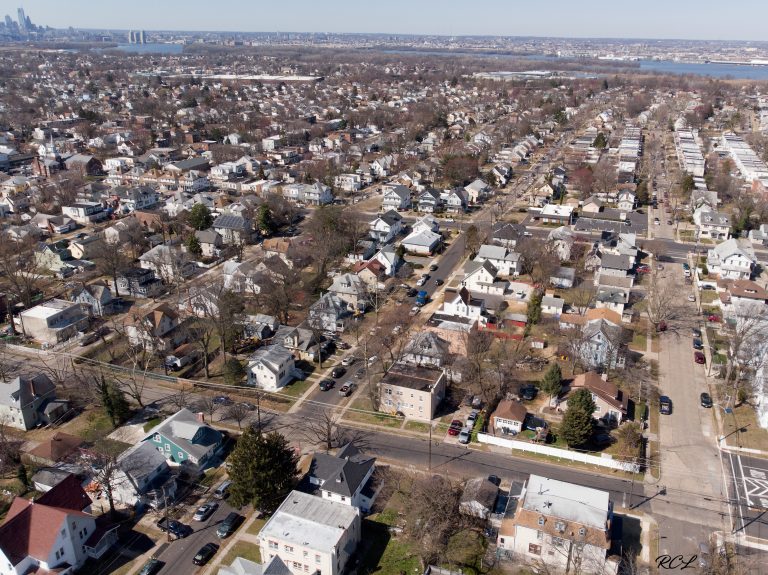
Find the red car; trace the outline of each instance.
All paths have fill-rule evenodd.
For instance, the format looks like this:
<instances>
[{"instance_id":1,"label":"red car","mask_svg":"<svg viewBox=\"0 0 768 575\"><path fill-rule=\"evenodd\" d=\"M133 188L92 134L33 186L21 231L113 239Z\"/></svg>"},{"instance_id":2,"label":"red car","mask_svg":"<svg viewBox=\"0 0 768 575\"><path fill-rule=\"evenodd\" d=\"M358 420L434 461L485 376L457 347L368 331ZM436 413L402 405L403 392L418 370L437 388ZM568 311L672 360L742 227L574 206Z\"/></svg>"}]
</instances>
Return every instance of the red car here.
<instances>
[{"instance_id":1,"label":"red car","mask_svg":"<svg viewBox=\"0 0 768 575\"><path fill-rule=\"evenodd\" d=\"M711 322L720 322L720 317L717 315L716 315L713 314L708 316L708 321Z\"/></svg>"},{"instance_id":2,"label":"red car","mask_svg":"<svg viewBox=\"0 0 768 575\"><path fill-rule=\"evenodd\" d=\"M660 321L657 326L656 328L657 332L663 332L667 330L667 325L665 321Z\"/></svg>"},{"instance_id":3,"label":"red car","mask_svg":"<svg viewBox=\"0 0 768 575\"><path fill-rule=\"evenodd\" d=\"M704 353L700 352L701 351L698 351L694 352L694 357L695 363L700 364L705 364L706 361Z\"/></svg>"},{"instance_id":4,"label":"red car","mask_svg":"<svg viewBox=\"0 0 768 575\"><path fill-rule=\"evenodd\" d=\"M645 274L651 273L652 270L651 270L650 266L646 265L640 265L642 266L638 266L637 271L638 273Z\"/></svg>"},{"instance_id":5,"label":"red car","mask_svg":"<svg viewBox=\"0 0 768 575\"><path fill-rule=\"evenodd\" d=\"M450 425L448 430L448 434L452 436L457 436L460 432L463 427L463 422L459 420L453 420Z\"/></svg>"}]
</instances>

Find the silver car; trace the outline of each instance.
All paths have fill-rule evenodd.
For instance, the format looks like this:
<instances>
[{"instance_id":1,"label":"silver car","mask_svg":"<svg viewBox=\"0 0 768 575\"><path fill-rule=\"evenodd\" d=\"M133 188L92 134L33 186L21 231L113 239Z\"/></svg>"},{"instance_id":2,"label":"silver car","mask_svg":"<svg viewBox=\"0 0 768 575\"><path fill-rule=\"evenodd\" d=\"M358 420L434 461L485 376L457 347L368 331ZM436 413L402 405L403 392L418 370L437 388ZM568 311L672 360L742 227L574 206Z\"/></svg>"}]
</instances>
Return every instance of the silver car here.
<instances>
[{"instance_id":1,"label":"silver car","mask_svg":"<svg viewBox=\"0 0 768 575\"><path fill-rule=\"evenodd\" d=\"M471 429L468 427L464 427L460 432L458 438L458 442L461 444L468 444L471 439Z\"/></svg>"}]
</instances>

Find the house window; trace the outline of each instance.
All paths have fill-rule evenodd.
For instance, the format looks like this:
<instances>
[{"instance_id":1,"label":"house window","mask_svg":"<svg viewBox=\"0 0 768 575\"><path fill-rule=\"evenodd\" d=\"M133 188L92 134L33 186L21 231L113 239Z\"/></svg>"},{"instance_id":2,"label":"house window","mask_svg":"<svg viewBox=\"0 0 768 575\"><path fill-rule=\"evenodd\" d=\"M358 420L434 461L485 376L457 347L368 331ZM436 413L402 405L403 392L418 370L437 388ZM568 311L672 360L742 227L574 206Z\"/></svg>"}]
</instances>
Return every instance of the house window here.
<instances>
[{"instance_id":1,"label":"house window","mask_svg":"<svg viewBox=\"0 0 768 575\"><path fill-rule=\"evenodd\" d=\"M293 553L293 547L288 545L284 545L284 551L288 553Z\"/></svg>"},{"instance_id":2,"label":"house window","mask_svg":"<svg viewBox=\"0 0 768 575\"><path fill-rule=\"evenodd\" d=\"M543 531L537 530L537 538L538 540L542 540L544 539L544 535Z\"/></svg>"},{"instance_id":3,"label":"house window","mask_svg":"<svg viewBox=\"0 0 768 575\"><path fill-rule=\"evenodd\" d=\"M505 543L505 539L504 537L500 537L499 541L501 545L504 545Z\"/></svg>"},{"instance_id":4,"label":"house window","mask_svg":"<svg viewBox=\"0 0 768 575\"><path fill-rule=\"evenodd\" d=\"M341 501L344 502L346 501L346 497L345 496L341 496Z\"/></svg>"},{"instance_id":5,"label":"house window","mask_svg":"<svg viewBox=\"0 0 768 575\"><path fill-rule=\"evenodd\" d=\"M277 550L279 546L277 542L273 541L269 540L271 541L268 541L268 545L269 549L272 549Z\"/></svg>"},{"instance_id":6,"label":"house window","mask_svg":"<svg viewBox=\"0 0 768 575\"><path fill-rule=\"evenodd\" d=\"M541 546L539 545L534 544L530 543L528 549L529 554L537 555L541 555Z\"/></svg>"},{"instance_id":7,"label":"house window","mask_svg":"<svg viewBox=\"0 0 768 575\"><path fill-rule=\"evenodd\" d=\"M586 532L586 529L582 527L582 528L579 529L579 535L581 536L585 536Z\"/></svg>"},{"instance_id":8,"label":"house window","mask_svg":"<svg viewBox=\"0 0 768 575\"><path fill-rule=\"evenodd\" d=\"M184 455L183 452L179 451L178 453L178 457L179 459L183 459Z\"/></svg>"},{"instance_id":9,"label":"house window","mask_svg":"<svg viewBox=\"0 0 768 575\"><path fill-rule=\"evenodd\" d=\"M545 523L545 518L543 516L538 518L538 525L543 526Z\"/></svg>"},{"instance_id":10,"label":"house window","mask_svg":"<svg viewBox=\"0 0 768 575\"><path fill-rule=\"evenodd\" d=\"M165 444L165 450L166 452L170 452L171 451L171 447L170 444Z\"/></svg>"},{"instance_id":11,"label":"house window","mask_svg":"<svg viewBox=\"0 0 768 575\"><path fill-rule=\"evenodd\" d=\"M61 557L64 557L65 554L64 549L62 546L59 551Z\"/></svg>"},{"instance_id":12,"label":"house window","mask_svg":"<svg viewBox=\"0 0 768 575\"><path fill-rule=\"evenodd\" d=\"M309 571L309 565L305 564L304 563L303 569L305 573Z\"/></svg>"},{"instance_id":13,"label":"house window","mask_svg":"<svg viewBox=\"0 0 768 575\"><path fill-rule=\"evenodd\" d=\"M60 557L59 551L56 551L55 554L56 559L57 561Z\"/></svg>"},{"instance_id":14,"label":"house window","mask_svg":"<svg viewBox=\"0 0 768 575\"><path fill-rule=\"evenodd\" d=\"M158 442L162 441L161 440L161 438L160 434L156 433L153 437L153 441Z\"/></svg>"},{"instance_id":15,"label":"house window","mask_svg":"<svg viewBox=\"0 0 768 575\"><path fill-rule=\"evenodd\" d=\"M66 532L66 530L64 529L61 530L61 535L62 537L65 536Z\"/></svg>"},{"instance_id":16,"label":"house window","mask_svg":"<svg viewBox=\"0 0 768 575\"><path fill-rule=\"evenodd\" d=\"M316 554L315 557L315 561L316 563L320 563L321 561L321 556L318 554Z\"/></svg>"}]
</instances>

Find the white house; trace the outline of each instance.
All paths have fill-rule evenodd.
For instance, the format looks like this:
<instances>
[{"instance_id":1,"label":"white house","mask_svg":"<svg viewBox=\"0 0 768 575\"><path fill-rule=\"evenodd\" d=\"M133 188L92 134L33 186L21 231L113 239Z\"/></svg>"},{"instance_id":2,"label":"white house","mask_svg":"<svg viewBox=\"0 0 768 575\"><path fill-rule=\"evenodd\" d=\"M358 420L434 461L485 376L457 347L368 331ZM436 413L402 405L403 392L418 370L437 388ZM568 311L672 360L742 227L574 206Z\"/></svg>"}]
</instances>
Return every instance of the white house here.
<instances>
[{"instance_id":1,"label":"white house","mask_svg":"<svg viewBox=\"0 0 768 575\"><path fill-rule=\"evenodd\" d=\"M498 276L516 276L519 274L520 254L504 247L487 244L483 244L480 248L474 260L481 263L487 261L494 265L498 272Z\"/></svg>"},{"instance_id":2,"label":"white house","mask_svg":"<svg viewBox=\"0 0 768 575\"><path fill-rule=\"evenodd\" d=\"M410 253L425 255L431 255L440 243L442 239L441 235L427 230L414 231L401 241L401 245Z\"/></svg>"},{"instance_id":3,"label":"white house","mask_svg":"<svg viewBox=\"0 0 768 575\"><path fill-rule=\"evenodd\" d=\"M365 512L369 511L377 493L373 478L375 467L375 458L363 455L350 442L339 449L335 455L324 453L315 453L309 469L308 476L310 485L317 487L317 494L324 499L351 506Z\"/></svg>"},{"instance_id":4,"label":"white house","mask_svg":"<svg viewBox=\"0 0 768 575\"><path fill-rule=\"evenodd\" d=\"M341 575L354 554L361 537L361 518L358 509L346 504L292 490L258 534L261 559L265 564L278 556L293 575L304 575L308 573L321 573L325 575Z\"/></svg>"},{"instance_id":5,"label":"white house","mask_svg":"<svg viewBox=\"0 0 768 575\"><path fill-rule=\"evenodd\" d=\"M247 371L247 384L256 387L271 391L278 391L296 377L296 370L292 353L281 345L276 344L259 348L249 359Z\"/></svg>"},{"instance_id":6,"label":"white house","mask_svg":"<svg viewBox=\"0 0 768 575\"><path fill-rule=\"evenodd\" d=\"M402 230L402 217L394 210L389 210L379 216L369 224L370 232L370 236L382 244L390 243Z\"/></svg>"},{"instance_id":7,"label":"white house","mask_svg":"<svg viewBox=\"0 0 768 575\"><path fill-rule=\"evenodd\" d=\"M696 224L699 237L716 239L717 240L727 240L730 236L731 223L729 214L715 211L705 204L694 211L693 218L695 224Z\"/></svg>"},{"instance_id":8,"label":"white house","mask_svg":"<svg viewBox=\"0 0 768 575\"><path fill-rule=\"evenodd\" d=\"M503 555L525 563L540 561L553 570L568 572L577 571L584 573L614 574L618 571L618 558L608 555L611 545L611 525L613 517L613 507L608 492L535 475L531 475L516 505L513 515L504 517L498 532L497 541L498 549Z\"/></svg>"},{"instance_id":9,"label":"white house","mask_svg":"<svg viewBox=\"0 0 768 575\"><path fill-rule=\"evenodd\" d=\"M401 185L386 185L382 187L383 194L382 203L382 211L393 210L408 210L411 206L411 193L409 189Z\"/></svg>"},{"instance_id":10,"label":"white house","mask_svg":"<svg viewBox=\"0 0 768 575\"><path fill-rule=\"evenodd\" d=\"M634 210L635 202L636 201L635 194L626 190L624 190L619 193L618 198L618 210L623 211L629 212Z\"/></svg>"},{"instance_id":11,"label":"white house","mask_svg":"<svg viewBox=\"0 0 768 575\"><path fill-rule=\"evenodd\" d=\"M497 279L498 271L489 261L481 262L471 261L466 264L464 268L465 275L462 281L462 285L472 292L503 296L508 286L508 282Z\"/></svg>"},{"instance_id":12,"label":"white house","mask_svg":"<svg viewBox=\"0 0 768 575\"><path fill-rule=\"evenodd\" d=\"M757 261L751 243L747 240L742 240L731 238L719 244L708 251L707 260L707 267L711 273L719 274L721 279L750 279Z\"/></svg>"},{"instance_id":13,"label":"white house","mask_svg":"<svg viewBox=\"0 0 768 575\"><path fill-rule=\"evenodd\" d=\"M484 325L485 321L485 304L484 300L478 298L472 297L469 291L466 287L462 287L453 297L447 291L441 313L449 316L465 318L473 321L477 321Z\"/></svg>"}]
</instances>

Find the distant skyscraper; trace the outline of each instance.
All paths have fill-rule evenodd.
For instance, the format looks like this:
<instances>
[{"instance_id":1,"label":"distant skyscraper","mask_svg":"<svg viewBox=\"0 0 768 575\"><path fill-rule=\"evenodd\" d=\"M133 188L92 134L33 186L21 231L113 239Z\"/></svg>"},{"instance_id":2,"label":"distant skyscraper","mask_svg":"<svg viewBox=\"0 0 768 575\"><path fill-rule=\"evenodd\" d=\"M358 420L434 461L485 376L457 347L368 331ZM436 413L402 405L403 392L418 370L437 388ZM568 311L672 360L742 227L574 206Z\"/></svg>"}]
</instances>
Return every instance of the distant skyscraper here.
<instances>
[{"instance_id":1,"label":"distant skyscraper","mask_svg":"<svg viewBox=\"0 0 768 575\"><path fill-rule=\"evenodd\" d=\"M11 15L6 15L5 18L5 25L10 29L12 29L14 24L12 18L9 16Z\"/></svg>"},{"instance_id":2,"label":"distant skyscraper","mask_svg":"<svg viewBox=\"0 0 768 575\"><path fill-rule=\"evenodd\" d=\"M143 30L142 29L139 33L139 38L138 43L143 44L147 43L146 42L145 37L145 31Z\"/></svg>"},{"instance_id":3,"label":"distant skyscraper","mask_svg":"<svg viewBox=\"0 0 768 575\"><path fill-rule=\"evenodd\" d=\"M134 34L132 30L131 30L129 32L128 30L128 35L127 37L129 45L134 43L133 36L134 38L133 34Z\"/></svg>"},{"instance_id":4,"label":"distant skyscraper","mask_svg":"<svg viewBox=\"0 0 768 575\"><path fill-rule=\"evenodd\" d=\"M20 31L25 32L27 29L27 19L23 8L18 8L17 14L18 16L18 23Z\"/></svg>"}]
</instances>

